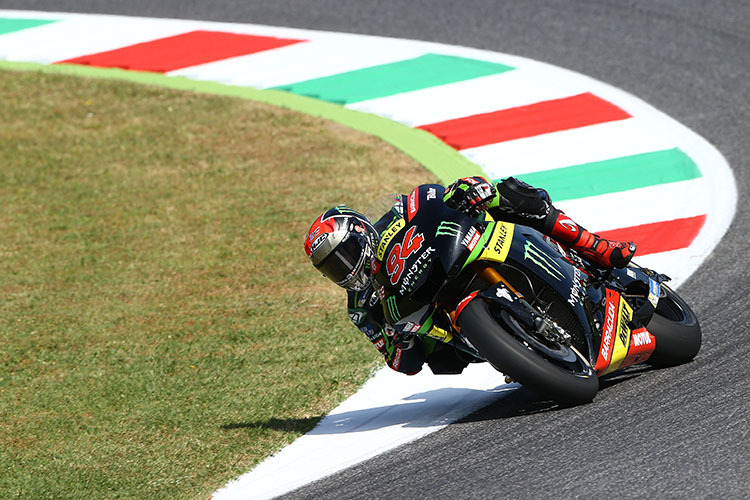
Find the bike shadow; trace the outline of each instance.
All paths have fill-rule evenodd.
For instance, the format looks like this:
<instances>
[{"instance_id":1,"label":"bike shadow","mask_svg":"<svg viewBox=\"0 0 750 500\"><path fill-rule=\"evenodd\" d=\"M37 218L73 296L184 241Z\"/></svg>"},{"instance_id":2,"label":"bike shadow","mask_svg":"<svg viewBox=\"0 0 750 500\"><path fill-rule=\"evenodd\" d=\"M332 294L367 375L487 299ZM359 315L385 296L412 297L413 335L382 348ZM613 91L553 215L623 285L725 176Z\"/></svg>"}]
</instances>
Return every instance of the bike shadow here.
<instances>
[{"instance_id":1,"label":"bike shadow","mask_svg":"<svg viewBox=\"0 0 750 500\"><path fill-rule=\"evenodd\" d=\"M514 418L561 411L595 411L591 404L576 406L563 405L541 397L530 389L518 385L518 389L507 396L457 421L456 423L465 423ZM649 365L636 365L600 378L599 395L620 384L639 377L644 373L656 370ZM596 398L592 404L596 404Z\"/></svg>"},{"instance_id":2,"label":"bike shadow","mask_svg":"<svg viewBox=\"0 0 750 500\"><path fill-rule=\"evenodd\" d=\"M229 430L263 428L293 432L300 432L313 435L364 432L394 426L418 428L447 424L461 418L466 414L505 396L519 388L518 384L508 384L487 391L465 388L443 388L417 393L404 398L395 404L378 406L304 418L280 418L223 424L220 429Z\"/></svg>"},{"instance_id":3,"label":"bike shadow","mask_svg":"<svg viewBox=\"0 0 750 500\"><path fill-rule=\"evenodd\" d=\"M397 426L414 428L431 427L452 422L473 422L511 418L565 410L571 407L540 398L536 393L516 383L512 383L489 390L481 390L462 388L442 388L413 394L393 404L300 418L276 418L223 424L220 428L225 431L260 428L315 435L324 435L363 432ZM654 368L647 365L638 365L600 379L600 392L606 391L619 384L638 377Z\"/></svg>"}]
</instances>

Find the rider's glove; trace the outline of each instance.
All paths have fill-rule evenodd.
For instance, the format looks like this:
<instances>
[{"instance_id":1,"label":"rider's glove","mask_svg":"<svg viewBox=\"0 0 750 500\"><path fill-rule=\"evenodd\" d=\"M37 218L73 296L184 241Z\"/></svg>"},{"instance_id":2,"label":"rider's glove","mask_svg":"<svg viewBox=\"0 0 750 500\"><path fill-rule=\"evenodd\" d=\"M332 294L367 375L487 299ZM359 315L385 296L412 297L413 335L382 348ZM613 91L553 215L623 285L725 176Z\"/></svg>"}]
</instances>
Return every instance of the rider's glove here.
<instances>
[{"instance_id":1,"label":"rider's glove","mask_svg":"<svg viewBox=\"0 0 750 500\"><path fill-rule=\"evenodd\" d=\"M458 210L472 216L479 215L482 211L486 209L486 206L497 194L495 187L488 181L484 178L479 176L460 178L447 187L443 200L448 207Z\"/></svg>"}]
</instances>

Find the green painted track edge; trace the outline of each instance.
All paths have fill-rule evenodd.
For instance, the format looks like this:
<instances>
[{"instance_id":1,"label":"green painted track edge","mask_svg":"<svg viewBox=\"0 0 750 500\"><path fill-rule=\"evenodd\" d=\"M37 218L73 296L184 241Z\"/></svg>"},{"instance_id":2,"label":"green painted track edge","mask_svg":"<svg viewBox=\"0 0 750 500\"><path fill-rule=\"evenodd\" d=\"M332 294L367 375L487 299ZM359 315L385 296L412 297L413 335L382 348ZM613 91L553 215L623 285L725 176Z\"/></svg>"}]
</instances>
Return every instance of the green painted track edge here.
<instances>
[{"instance_id":1,"label":"green painted track edge","mask_svg":"<svg viewBox=\"0 0 750 500\"><path fill-rule=\"evenodd\" d=\"M81 65L63 64L48 65L35 63L0 61L0 69L19 71L34 71L44 73L65 74L93 78L119 80L185 91L233 97L260 102L330 120L377 137L392 145L414 159L438 177L442 183L447 184L460 177L476 175L485 175L481 168L430 133L401 124L376 115L348 109L338 105L277 90L263 90L246 87L233 86L215 82L192 80L184 77L111 68L99 68Z\"/></svg>"}]
</instances>

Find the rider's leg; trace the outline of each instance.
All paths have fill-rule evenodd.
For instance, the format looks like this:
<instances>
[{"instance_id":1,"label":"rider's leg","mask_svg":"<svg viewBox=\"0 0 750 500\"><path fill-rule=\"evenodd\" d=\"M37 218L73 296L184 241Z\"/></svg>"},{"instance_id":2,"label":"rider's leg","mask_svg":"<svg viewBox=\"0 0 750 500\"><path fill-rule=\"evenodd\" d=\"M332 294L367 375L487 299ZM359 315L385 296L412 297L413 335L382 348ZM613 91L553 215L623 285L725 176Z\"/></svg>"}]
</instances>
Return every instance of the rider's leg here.
<instances>
[{"instance_id":1,"label":"rider's leg","mask_svg":"<svg viewBox=\"0 0 750 500\"><path fill-rule=\"evenodd\" d=\"M551 226L545 233L559 241L565 243L587 259L603 267L610 267L623 268L627 266L636 251L636 244L632 242L618 242L605 239L596 234L590 232L576 223L563 212L553 207L551 211L547 227Z\"/></svg>"},{"instance_id":2,"label":"rider's leg","mask_svg":"<svg viewBox=\"0 0 750 500\"><path fill-rule=\"evenodd\" d=\"M533 187L515 178L511 177L497 184L498 198L492 205L491 211L498 210L501 219L528 225L569 246L594 263L604 267L626 267L636 251L636 245L632 242L627 243L610 241L588 231L552 205L549 195L545 190Z\"/></svg>"}]
</instances>

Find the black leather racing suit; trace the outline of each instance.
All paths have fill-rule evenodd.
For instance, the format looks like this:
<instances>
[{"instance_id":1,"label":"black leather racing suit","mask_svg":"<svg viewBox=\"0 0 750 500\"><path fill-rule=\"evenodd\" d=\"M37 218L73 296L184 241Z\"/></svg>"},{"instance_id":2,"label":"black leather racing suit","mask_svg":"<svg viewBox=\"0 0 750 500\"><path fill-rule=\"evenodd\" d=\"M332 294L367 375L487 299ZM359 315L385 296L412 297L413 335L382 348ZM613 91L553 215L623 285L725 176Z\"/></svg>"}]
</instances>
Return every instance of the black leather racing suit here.
<instances>
[{"instance_id":1,"label":"black leather racing suit","mask_svg":"<svg viewBox=\"0 0 750 500\"><path fill-rule=\"evenodd\" d=\"M348 291L348 313L351 320L367 337L384 357L388 366L397 371L411 375L418 373L426 362L435 374L459 374L470 362L467 356L451 346L428 337L404 336L398 333L385 321L384 314L378 295L371 284L368 288L361 292ZM511 177L494 185L498 194L487 209L493 218L510 222L525 224L547 233L552 205L546 191L532 187ZM373 225L380 234L386 229L382 219ZM403 213L402 205L397 202L393 209Z\"/></svg>"}]
</instances>

